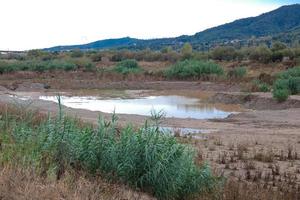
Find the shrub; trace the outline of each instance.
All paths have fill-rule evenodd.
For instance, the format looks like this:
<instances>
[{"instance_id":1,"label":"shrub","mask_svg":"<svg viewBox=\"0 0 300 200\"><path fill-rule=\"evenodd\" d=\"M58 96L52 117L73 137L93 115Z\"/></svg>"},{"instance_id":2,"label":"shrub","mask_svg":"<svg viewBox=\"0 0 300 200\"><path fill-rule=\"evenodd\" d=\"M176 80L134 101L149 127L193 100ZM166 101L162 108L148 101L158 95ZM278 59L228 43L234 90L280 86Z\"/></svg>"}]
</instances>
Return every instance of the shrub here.
<instances>
[{"instance_id":1,"label":"shrub","mask_svg":"<svg viewBox=\"0 0 300 200\"><path fill-rule=\"evenodd\" d=\"M225 60L227 61L234 60L236 59L238 55L236 51L233 47L218 47L214 49L211 53L213 59L216 60Z\"/></svg>"},{"instance_id":2,"label":"shrub","mask_svg":"<svg viewBox=\"0 0 300 200\"><path fill-rule=\"evenodd\" d=\"M278 78L275 82L274 84L273 95L276 98L285 95L282 93L288 92L288 96L290 94L294 95L300 93L300 67L296 67L286 70L286 71L281 73L277 76Z\"/></svg>"},{"instance_id":3,"label":"shrub","mask_svg":"<svg viewBox=\"0 0 300 200\"><path fill-rule=\"evenodd\" d=\"M75 49L71 51L71 57L76 58L82 57L84 54L80 49Z\"/></svg>"},{"instance_id":4,"label":"shrub","mask_svg":"<svg viewBox=\"0 0 300 200\"><path fill-rule=\"evenodd\" d=\"M270 92L270 90L271 90L269 85L265 83L260 83L256 86L258 86L258 90L261 92Z\"/></svg>"},{"instance_id":5,"label":"shrub","mask_svg":"<svg viewBox=\"0 0 300 200\"><path fill-rule=\"evenodd\" d=\"M181 50L182 58L183 60L187 59L191 59L193 55L193 49L190 43L185 43L182 48Z\"/></svg>"},{"instance_id":6,"label":"shrub","mask_svg":"<svg viewBox=\"0 0 300 200\"><path fill-rule=\"evenodd\" d=\"M202 192L207 192L214 188L218 182L213 176L209 168L206 164L198 167L195 163L195 152L191 147L178 143L175 138L167 134L160 132L159 128L147 123L141 128L137 130L129 126L121 130L117 130L116 117L114 114L110 123L100 118L97 129L93 129L91 126L80 124L75 120L65 117L61 111L59 117L52 119L50 118L40 123L33 126L28 119L19 121L12 117L9 118L9 122L14 128L4 128L7 123L8 117L0 119L0 124L1 128L0 137L5 144L3 146L7 147L0 151L0 164L5 160L11 160L14 164L18 163L24 166L32 166L43 174L50 175L54 172L57 179L64 175L65 170L71 167L76 170L78 168L86 171L92 174L100 173L105 174L107 178L121 181L135 188L137 187L152 193L159 199L182 199L194 194ZM10 131L6 133L5 130Z\"/></svg>"},{"instance_id":7,"label":"shrub","mask_svg":"<svg viewBox=\"0 0 300 200\"><path fill-rule=\"evenodd\" d=\"M251 91L254 92L269 92L271 89L270 85L264 82L263 82L260 80L255 79L255 80L252 81L252 86Z\"/></svg>"},{"instance_id":8,"label":"shrub","mask_svg":"<svg viewBox=\"0 0 300 200\"><path fill-rule=\"evenodd\" d=\"M278 74L278 78L282 79L286 79L290 77L300 77L300 67L293 67L295 68L291 68L283 72Z\"/></svg>"},{"instance_id":9,"label":"shrub","mask_svg":"<svg viewBox=\"0 0 300 200\"><path fill-rule=\"evenodd\" d=\"M95 62L100 62L102 59L102 54L100 53L95 53L90 56L92 61Z\"/></svg>"},{"instance_id":10,"label":"shrub","mask_svg":"<svg viewBox=\"0 0 300 200\"><path fill-rule=\"evenodd\" d=\"M247 68L245 67L237 67L233 69L229 71L228 70L227 76L230 78L243 78L247 73Z\"/></svg>"},{"instance_id":11,"label":"shrub","mask_svg":"<svg viewBox=\"0 0 300 200\"><path fill-rule=\"evenodd\" d=\"M269 63L271 61L272 55L272 51L268 48L265 46L262 46L258 47L252 50L249 56L250 60L263 63Z\"/></svg>"},{"instance_id":12,"label":"shrub","mask_svg":"<svg viewBox=\"0 0 300 200\"><path fill-rule=\"evenodd\" d=\"M286 89L277 89L273 91L273 97L279 102L283 102L287 100L289 96L289 91Z\"/></svg>"},{"instance_id":13,"label":"shrub","mask_svg":"<svg viewBox=\"0 0 300 200\"><path fill-rule=\"evenodd\" d=\"M174 65L170 67L165 71L165 75L169 78L178 78L182 79L189 78L200 78L204 75L210 75L214 74L217 75L221 75L224 73L222 68L217 64L212 62L201 61L195 60L186 60L177 63Z\"/></svg>"},{"instance_id":14,"label":"shrub","mask_svg":"<svg viewBox=\"0 0 300 200\"><path fill-rule=\"evenodd\" d=\"M142 71L138 64L136 60L130 59L126 59L128 60L124 60L120 62L115 66L114 70L119 73L124 74L133 73L137 73Z\"/></svg>"}]
</instances>

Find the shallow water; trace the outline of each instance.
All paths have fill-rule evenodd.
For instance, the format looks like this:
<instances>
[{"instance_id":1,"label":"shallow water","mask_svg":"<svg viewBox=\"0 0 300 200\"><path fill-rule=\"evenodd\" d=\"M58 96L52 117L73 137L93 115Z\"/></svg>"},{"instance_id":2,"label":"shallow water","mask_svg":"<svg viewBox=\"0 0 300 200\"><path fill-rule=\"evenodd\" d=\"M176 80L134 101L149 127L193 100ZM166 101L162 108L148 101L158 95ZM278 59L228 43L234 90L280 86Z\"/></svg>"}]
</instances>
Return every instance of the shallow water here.
<instances>
[{"instance_id":1,"label":"shallow water","mask_svg":"<svg viewBox=\"0 0 300 200\"><path fill-rule=\"evenodd\" d=\"M214 105L201 102L201 99L174 95L168 96L149 96L138 98L128 98L124 99L118 98L112 98L108 99L103 97L97 96L62 96L62 104L68 107L74 108L85 109L93 111L99 111L107 113L113 113L114 111L118 114L133 114L147 116L151 116L151 111L163 111L166 113L166 117L204 119L225 118L233 112L225 111L214 106ZM57 102L57 97L53 96L40 96L39 99Z\"/></svg>"}]
</instances>

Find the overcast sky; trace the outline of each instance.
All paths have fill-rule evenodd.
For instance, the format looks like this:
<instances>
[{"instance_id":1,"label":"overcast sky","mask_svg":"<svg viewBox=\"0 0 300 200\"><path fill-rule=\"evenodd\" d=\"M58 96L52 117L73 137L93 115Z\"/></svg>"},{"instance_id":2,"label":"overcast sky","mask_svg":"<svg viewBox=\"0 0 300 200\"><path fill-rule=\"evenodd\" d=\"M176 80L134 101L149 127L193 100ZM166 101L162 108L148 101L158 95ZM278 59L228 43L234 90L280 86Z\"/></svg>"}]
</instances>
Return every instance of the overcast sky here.
<instances>
[{"instance_id":1,"label":"overcast sky","mask_svg":"<svg viewBox=\"0 0 300 200\"><path fill-rule=\"evenodd\" d=\"M275 9L282 5L296 3L300 3L300 0L281 1L255 0L0 0L0 18L1 22L0 37L0 50L23 50L48 47L58 45L77 44L86 43L102 39L124 37L128 36L142 39L166 37L173 37L185 34L190 35L208 28L232 21L236 19L258 15Z\"/></svg>"}]
</instances>

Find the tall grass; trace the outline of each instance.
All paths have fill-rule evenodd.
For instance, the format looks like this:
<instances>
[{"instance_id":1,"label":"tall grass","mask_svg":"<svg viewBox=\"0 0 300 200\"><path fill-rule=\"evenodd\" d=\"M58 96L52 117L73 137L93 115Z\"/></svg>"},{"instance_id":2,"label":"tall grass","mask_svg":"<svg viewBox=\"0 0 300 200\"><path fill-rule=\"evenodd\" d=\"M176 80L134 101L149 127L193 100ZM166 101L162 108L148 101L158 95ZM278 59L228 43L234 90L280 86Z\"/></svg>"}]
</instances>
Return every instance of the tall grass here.
<instances>
[{"instance_id":1,"label":"tall grass","mask_svg":"<svg viewBox=\"0 0 300 200\"><path fill-rule=\"evenodd\" d=\"M233 69L232 69L229 71L227 73L228 78L243 78L247 73L247 68L245 67L237 67Z\"/></svg>"},{"instance_id":2,"label":"tall grass","mask_svg":"<svg viewBox=\"0 0 300 200\"><path fill-rule=\"evenodd\" d=\"M181 79L194 78L198 79L205 75L222 75L224 72L222 68L217 64L212 62L193 60L184 60L186 61L181 61L170 67L165 72L166 77L171 78L179 78Z\"/></svg>"},{"instance_id":3,"label":"tall grass","mask_svg":"<svg viewBox=\"0 0 300 200\"><path fill-rule=\"evenodd\" d=\"M216 186L218 182L213 176L208 165L204 164L201 166L195 165L195 152L191 147L178 143L175 138L167 134L163 133L154 125L158 123L146 123L143 127L136 129L129 125L122 129L117 129L117 118L114 114L110 121L106 121L100 117L97 128L79 123L76 119L71 119L65 116L60 112L59 116L54 118L47 117L39 123L34 125L28 119L24 120L18 119L8 113L6 117L0 119L1 130L0 138L3 148L0 152L0 163L3 164L7 162L14 163L18 163L24 166L30 166L37 170L42 176L53 176L57 179L61 178L66 170L70 168L85 170L91 174L96 174L101 173L107 178L112 180L121 181L135 188L139 188L154 195L160 199L182 199L187 198L202 192L208 192ZM9 119L9 125L5 128L4 126Z\"/></svg>"},{"instance_id":4,"label":"tall grass","mask_svg":"<svg viewBox=\"0 0 300 200\"><path fill-rule=\"evenodd\" d=\"M132 59L126 59L128 60L124 60L120 62L115 66L114 70L117 72L122 74L137 73L141 72L142 70L138 64L136 60Z\"/></svg>"}]
</instances>

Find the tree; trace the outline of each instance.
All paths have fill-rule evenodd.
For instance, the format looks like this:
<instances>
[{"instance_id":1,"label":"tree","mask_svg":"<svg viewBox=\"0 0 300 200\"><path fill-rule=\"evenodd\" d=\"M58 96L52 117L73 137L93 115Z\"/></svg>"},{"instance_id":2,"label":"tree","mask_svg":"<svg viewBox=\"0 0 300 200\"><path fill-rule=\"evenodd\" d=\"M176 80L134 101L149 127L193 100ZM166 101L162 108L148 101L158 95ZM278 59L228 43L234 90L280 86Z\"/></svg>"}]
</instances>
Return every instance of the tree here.
<instances>
[{"instance_id":1,"label":"tree","mask_svg":"<svg viewBox=\"0 0 300 200\"><path fill-rule=\"evenodd\" d=\"M71 51L71 57L77 58L80 57L81 57L85 54L79 49L75 49Z\"/></svg>"},{"instance_id":2,"label":"tree","mask_svg":"<svg viewBox=\"0 0 300 200\"><path fill-rule=\"evenodd\" d=\"M212 52L212 58L215 60L227 60L225 61L235 60L238 55L237 54L236 50L232 47L219 47L215 48Z\"/></svg>"},{"instance_id":3,"label":"tree","mask_svg":"<svg viewBox=\"0 0 300 200\"><path fill-rule=\"evenodd\" d=\"M250 60L259 62L264 63L265 63L265 64L270 62L272 58L272 52L268 47L264 46L259 46L252 50L252 52L250 54Z\"/></svg>"},{"instance_id":4,"label":"tree","mask_svg":"<svg viewBox=\"0 0 300 200\"><path fill-rule=\"evenodd\" d=\"M284 43L280 42L274 42L272 45L271 51L272 50L274 52L282 50L287 48L287 47Z\"/></svg>"},{"instance_id":5,"label":"tree","mask_svg":"<svg viewBox=\"0 0 300 200\"><path fill-rule=\"evenodd\" d=\"M190 43L185 43L182 48L181 50L182 58L184 59L188 59L192 58L193 54L193 49Z\"/></svg>"}]
</instances>

